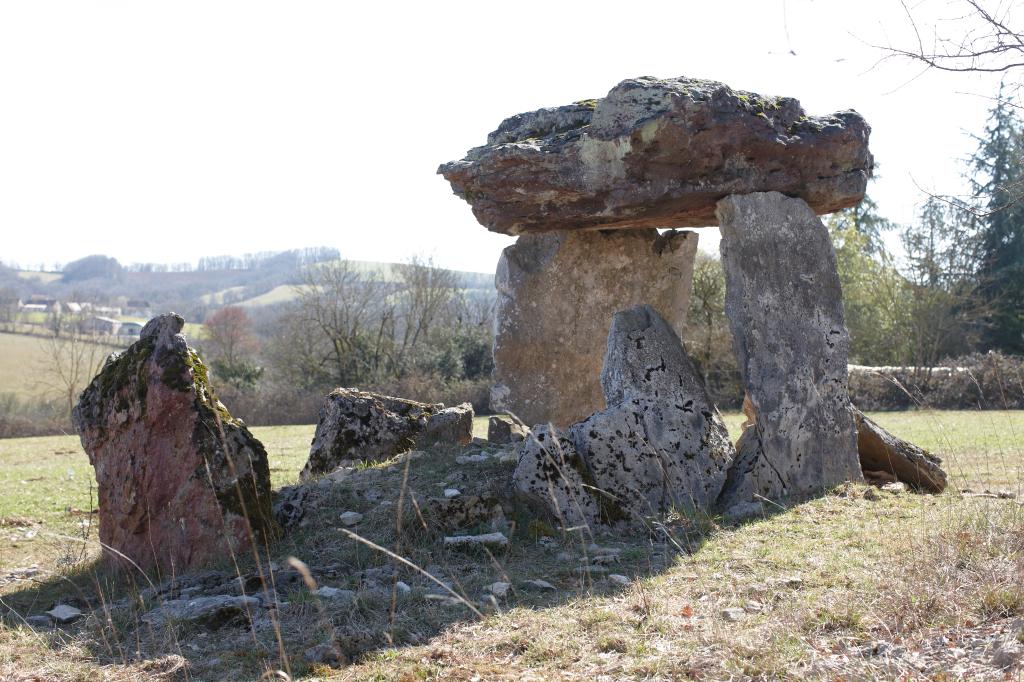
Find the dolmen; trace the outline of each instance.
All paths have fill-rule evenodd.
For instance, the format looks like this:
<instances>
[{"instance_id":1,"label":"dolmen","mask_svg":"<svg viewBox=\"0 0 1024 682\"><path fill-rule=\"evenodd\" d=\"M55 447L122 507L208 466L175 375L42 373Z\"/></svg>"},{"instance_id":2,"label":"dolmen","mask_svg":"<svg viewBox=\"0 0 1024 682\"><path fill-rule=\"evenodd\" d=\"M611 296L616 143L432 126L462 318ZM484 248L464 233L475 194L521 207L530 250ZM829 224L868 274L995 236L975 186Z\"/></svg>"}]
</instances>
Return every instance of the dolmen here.
<instances>
[{"instance_id":1,"label":"dolmen","mask_svg":"<svg viewBox=\"0 0 1024 682\"><path fill-rule=\"evenodd\" d=\"M240 420L234 418L214 394L205 365L181 333L185 319L172 313L153 318L143 329L139 340L123 352L112 355L82 394L73 412L73 421L95 473L98 486L99 534L105 557L115 564L180 571L250 552L276 537L279 529L272 516L269 466L265 449Z\"/></svg>"},{"instance_id":2,"label":"dolmen","mask_svg":"<svg viewBox=\"0 0 1024 682\"><path fill-rule=\"evenodd\" d=\"M645 77L622 81L606 97L512 116L460 160L442 164L439 171L487 229L519 237L501 256L495 280L499 292L492 408L511 411L536 427L521 449L515 484L521 491L550 499L549 507L569 523L649 515L681 506L746 515L780 502L813 496L844 482L862 480L857 424L847 385L848 337L835 258L828 232L818 216L859 204L873 169L868 123L852 109L821 117L807 115L797 100L736 90L722 83L689 78L660 79ZM753 421L733 453L723 444L712 407L678 341L688 304L696 235L678 228L720 226L729 323ZM625 391L607 377L629 374L621 339L643 327L665 352L651 357L644 373L662 371L676 377L673 387L635 384Z\"/></svg>"}]
</instances>

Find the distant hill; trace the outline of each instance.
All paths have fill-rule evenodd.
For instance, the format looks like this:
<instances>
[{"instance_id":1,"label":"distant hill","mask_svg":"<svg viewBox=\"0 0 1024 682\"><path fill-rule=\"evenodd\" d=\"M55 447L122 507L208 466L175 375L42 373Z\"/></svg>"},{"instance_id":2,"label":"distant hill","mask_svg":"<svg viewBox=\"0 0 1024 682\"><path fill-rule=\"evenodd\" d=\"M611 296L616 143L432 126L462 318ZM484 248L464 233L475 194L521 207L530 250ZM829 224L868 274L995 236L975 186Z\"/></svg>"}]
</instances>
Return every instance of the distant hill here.
<instances>
[{"instance_id":1,"label":"distant hill","mask_svg":"<svg viewBox=\"0 0 1024 682\"><path fill-rule=\"evenodd\" d=\"M302 267L339 259L338 251L321 248L239 256L203 257L196 268L187 265L139 264L123 266L114 259L101 255L93 255L68 264L59 272L26 271L0 266L0 297L48 297L63 301L90 302L98 305L124 307L128 301L144 304L149 311L175 310L194 320L204 318L211 310L233 304L255 307L283 303L294 299ZM463 289L487 291L493 289L493 274L456 271ZM361 271L372 272L387 280L394 278L395 263L363 261L350 261Z\"/></svg>"}]
</instances>

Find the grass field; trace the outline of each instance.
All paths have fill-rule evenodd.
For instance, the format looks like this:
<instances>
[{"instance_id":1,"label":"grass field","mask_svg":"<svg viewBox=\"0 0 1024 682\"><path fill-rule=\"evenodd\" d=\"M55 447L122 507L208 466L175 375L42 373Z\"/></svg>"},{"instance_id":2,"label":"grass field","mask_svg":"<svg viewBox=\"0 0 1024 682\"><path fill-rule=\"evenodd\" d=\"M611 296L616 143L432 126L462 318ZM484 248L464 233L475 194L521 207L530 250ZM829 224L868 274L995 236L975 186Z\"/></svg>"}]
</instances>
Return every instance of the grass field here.
<instances>
[{"instance_id":1,"label":"grass field","mask_svg":"<svg viewBox=\"0 0 1024 682\"><path fill-rule=\"evenodd\" d=\"M921 412L869 413L870 417L886 428L940 455L955 488L1006 490L1019 494L1024 475L1024 412L927 411ZM94 509L96 502L92 470L76 435L17 439L0 439L0 519L20 517L42 525L37 529L66 534L78 532L83 513ZM263 443L268 453L272 482L275 488L296 483L299 472L306 462L314 430L314 425L253 427L252 431ZM0 570L25 562L25 552L34 557L53 556L55 551L42 549L50 544L44 533L36 532L34 543L19 539L15 547L6 547L0 541ZM744 418L741 413L730 413L724 416L732 434L737 437ZM478 417L475 426L477 436L486 436L486 417Z\"/></svg>"},{"instance_id":2,"label":"grass field","mask_svg":"<svg viewBox=\"0 0 1024 682\"><path fill-rule=\"evenodd\" d=\"M993 672L979 667L991 652L970 654L970 644L1010 627L1024 612L1024 513L1018 502L985 492L1021 495L1024 478L1024 412L940 412L870 413L879 424L943 457L952 485L942 496L874 494L859 485L751 523L732 525L710 520L674 526L668 545L643 538L619 538L620 554L610 568L633 581L625 588L614 587L600 573L582 576L555 555L587 556L585 545L570 533L543 547L519 534L505 555L469 559L436 552L429 537L401 541L379 506L370 506L354 493L342 490L316 523L289 535L274 552L281 558L293 553L309 562L381 565L364 547L342 539L333 519L340 510L356 509L372 520L364 532L425 566L434 561L453 574L460 592L477 595L492 581L543 577L558 586L556 594L517 594L484 619L425 598L417 582L403 612L369 595L353 611L322 604L296 593L282 625L290 668L298 678L366 680L471 679L778 679L959 678ZM90 564L82 561L80 536L94 537L92 471L75 437L0 440L0 573L35 565L52 577L27 592L23 583L0 588L0 601L30 614L49 607L65 575L76 584ZM16 680L255 679L260 671L282 666L271 631L214 635L198 642L183 631L174 645L126 643L149 652L141 657L105 649L95 628L45 637L0 621L0 680L9 671L30 671ZM308 452L313 426L254 427L267 448L275 488L295 482ZM340 630L363 632L402 646L376 645L338 670L304 662L304 652L331 624ZM489 475L439 457L414 470L408 484L420 490L470 486ZM372 485L396 496L403 468L386 466L362 471ZM860 655L877 642L914 652L915 658ZM161 669L187 664L189 672L160 678ZM726 421L735 436L743 415L729 414ZM740 609L735 623L720 616L726 608ZM486 419L477 419L476 431L486 431ZM938 636L948 643L932 648Z\"/></svg>"},{"instance_id":3,"label":"grass field","mask_svg":"<svg viewBox=\"0 0 1024 682\"><path fill-rule=\"evenodd\" d=\"M56 384L49 379L53 362L48 338L40 336L21 334L0 333L0 394L7 393L13 394L21 398L32 398L49 397L54 391ZM98 357L106 355L119 348L112 346L101 346L98 352Z\"/></svg>"}]
</instances>

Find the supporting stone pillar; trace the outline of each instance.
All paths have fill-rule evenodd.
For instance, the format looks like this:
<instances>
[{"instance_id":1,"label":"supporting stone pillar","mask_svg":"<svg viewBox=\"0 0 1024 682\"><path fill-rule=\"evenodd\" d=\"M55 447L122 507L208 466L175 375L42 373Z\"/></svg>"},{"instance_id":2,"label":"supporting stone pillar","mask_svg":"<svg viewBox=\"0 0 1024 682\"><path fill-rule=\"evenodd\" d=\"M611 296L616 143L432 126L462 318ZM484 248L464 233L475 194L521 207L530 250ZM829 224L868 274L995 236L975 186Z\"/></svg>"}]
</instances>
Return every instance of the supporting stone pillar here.
<instances>
[{"instance_id":1,"label":"supporting stone pillar","mask_svg":"<svg viewBox=\"0 0 1024 682\"><path fill-rule=\"evenodd\" d=\"M550 422L562 427L605 408L600 376L610 322L614 313L645 302L658 311L681 337L690 296L697 235L692 232L671 231L661 235L654 229L557 232L523 235L503 252L497 267L496 286L499 294L494 347L495 383L491 397L491 409L513 412L529 425Z\"/></svg>"},{"instance_id":2,"label":"supporting stone pillar","mask_svg":"<svg viewBox=\"0 0 1024 682\"><path fill-rule=\"evenodd\" d=\"M827 230L806 202L774 192L725 197L716 205L722 236L721 251L727 286L726 307L742 378L757 418L753 427L746 429L737 446L738 454L718 504L738 516L762 507L763 499L774 500L810 496L848 480L862 480L857 451L857 433L847 387L848 334L845 323L835 256Z\"/></svg>"}]
</instances>

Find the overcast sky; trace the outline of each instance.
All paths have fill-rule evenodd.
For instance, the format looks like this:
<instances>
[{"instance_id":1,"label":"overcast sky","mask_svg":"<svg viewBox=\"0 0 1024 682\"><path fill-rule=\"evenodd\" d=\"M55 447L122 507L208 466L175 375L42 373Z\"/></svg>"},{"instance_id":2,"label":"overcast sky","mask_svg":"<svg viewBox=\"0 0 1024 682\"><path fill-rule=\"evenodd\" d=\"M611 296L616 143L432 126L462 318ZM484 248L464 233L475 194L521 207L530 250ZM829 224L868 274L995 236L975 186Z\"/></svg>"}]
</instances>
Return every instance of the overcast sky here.
<instances>
[{"instance_id":1,"label":"overcast sky","mask_svg":"<svg viewBox=\"0 0 1024 682\"><path fill-rule=\"evenodd\" d=\"M889 218L909 222L922 198L918 185L937 192L960 191L961 160L975 145L966 133L981 131L996 83L992 79L925 73L905 62L884 61L873 43L908 44L913 36L899 0L844 2L820 0L601 2L317 2L40 2L0 2L0 260L35 267L104 252L126 262L194 262L201 256L331 245L354 259L399 261L419 252L458 270L492 271L500 250L512 239L487 232L435 171L439 163L462 157L505 117L523 111L601 96L623 78L642 75L707 77L762 94L796 96L811 115L855 108L872 124L871 146L882 172L870 190ZM920 20L951 15L947 0L926 0L912 6Z\"/></svg>"}]
</instances>

